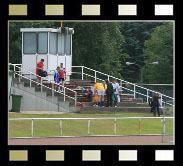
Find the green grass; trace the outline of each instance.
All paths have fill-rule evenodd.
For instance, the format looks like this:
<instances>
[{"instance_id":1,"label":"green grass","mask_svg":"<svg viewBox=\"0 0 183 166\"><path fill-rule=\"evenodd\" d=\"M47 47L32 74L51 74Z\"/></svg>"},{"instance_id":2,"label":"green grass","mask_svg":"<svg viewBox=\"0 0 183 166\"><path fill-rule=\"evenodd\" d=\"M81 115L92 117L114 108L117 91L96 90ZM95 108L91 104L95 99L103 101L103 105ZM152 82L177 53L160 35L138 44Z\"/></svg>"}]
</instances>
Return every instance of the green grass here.
<instances>
[{"instance_id":1,"label":"green grass","mask_svg":"<svg viewBox=\"0 0 183 166\"><path fill-rule=\"evenodd\" d=\"M8 118L72 118L105 117L151 117L153 114L139 113L120 113L106 114L108 113L100 114L67 114L69 113L61 114L28 114L14 113L10 113ZM60 136L60 120L35 120L34 123L34 137L55 136ZM62 120L62 129L63 127L62 134L64 136L84 136L88 135L88 120ZM90 135L114 135L114 120L91 120L90 123L91 124L90 129ZM31 121L9 121L9 137L31 137ZM117 126L116 134L118 135L139 134L139 120L137 119L131 120L133 119L125 119L123 120L117 120L116 126ZM162 134L162 123L160 119L142 119L141 124L142 128L141 129L141 134ZM166 134L173 134L173 120L166 119Z\"/></svg>"}]
</instances>

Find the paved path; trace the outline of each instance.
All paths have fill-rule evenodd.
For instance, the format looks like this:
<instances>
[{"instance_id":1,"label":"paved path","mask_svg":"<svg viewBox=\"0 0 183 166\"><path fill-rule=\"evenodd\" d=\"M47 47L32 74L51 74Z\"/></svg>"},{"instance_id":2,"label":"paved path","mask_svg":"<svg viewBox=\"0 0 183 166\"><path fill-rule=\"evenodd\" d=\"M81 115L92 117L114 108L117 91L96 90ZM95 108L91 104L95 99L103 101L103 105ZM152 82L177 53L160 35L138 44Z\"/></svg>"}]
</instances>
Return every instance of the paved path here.
<instances>
[{"instance_id":1,"label":"paved path","mask_svg":"<svg viewBox=\"0 0 183 166\"><path fill-rule=\"evenodd\" d=\"M50 138L23 138L25 139L19 138L10 138L8 144L11 145L148 145L148 144L152 145L161 144L162 138L161 136L104 136L106 137L101 136L99 137L93 136L89 137L70 137ZM171 141L173 140L173 136L166 136L164 140L167 141Z\"/></svg>"}]
</instances>

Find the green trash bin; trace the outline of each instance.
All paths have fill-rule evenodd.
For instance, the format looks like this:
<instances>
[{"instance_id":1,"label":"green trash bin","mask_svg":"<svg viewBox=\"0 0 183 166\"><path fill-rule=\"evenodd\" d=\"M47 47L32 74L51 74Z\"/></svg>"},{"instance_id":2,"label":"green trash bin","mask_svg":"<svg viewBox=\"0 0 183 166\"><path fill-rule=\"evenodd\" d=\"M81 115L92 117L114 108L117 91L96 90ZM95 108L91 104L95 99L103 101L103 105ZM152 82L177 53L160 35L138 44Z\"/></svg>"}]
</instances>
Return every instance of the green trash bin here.
<instances>
[{"instance_id":1,"label":"green trash bin","mask_svg":"<svg viewBox=\"0 0 183 166\"><path fill-rule=\"evenodd\" d=\"M12 110L10 111L15 112L20 112L21 102L22 95L15 94L11 94L12 98Z\"/></svg>"}]
</instances>

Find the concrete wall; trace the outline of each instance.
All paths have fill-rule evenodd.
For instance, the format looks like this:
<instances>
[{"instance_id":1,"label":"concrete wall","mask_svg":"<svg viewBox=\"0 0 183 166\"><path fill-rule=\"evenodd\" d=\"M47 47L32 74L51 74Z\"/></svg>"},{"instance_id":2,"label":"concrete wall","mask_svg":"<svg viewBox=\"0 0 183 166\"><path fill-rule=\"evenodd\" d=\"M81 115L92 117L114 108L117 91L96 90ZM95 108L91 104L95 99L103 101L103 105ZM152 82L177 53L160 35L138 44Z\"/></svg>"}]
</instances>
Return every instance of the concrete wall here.
<instances>
[{"instance_id":1,"label":"concrete wall","mask_svg":"<svg viewBox=\"0 0 183 166\"><path fill-rule=\"evenodd\" d=\"M63 108L58 106L59 105L54 104L49 101L48 101L43 98L43 99L30 93L23 90L19 89L15 87L13 87L13 93L15 94L19 94L23 96L21 102L21 109L19 110L24 111L68 111ZM12 97L10 97L9 110L11 110Z\"/></svg>"}]
</instances>

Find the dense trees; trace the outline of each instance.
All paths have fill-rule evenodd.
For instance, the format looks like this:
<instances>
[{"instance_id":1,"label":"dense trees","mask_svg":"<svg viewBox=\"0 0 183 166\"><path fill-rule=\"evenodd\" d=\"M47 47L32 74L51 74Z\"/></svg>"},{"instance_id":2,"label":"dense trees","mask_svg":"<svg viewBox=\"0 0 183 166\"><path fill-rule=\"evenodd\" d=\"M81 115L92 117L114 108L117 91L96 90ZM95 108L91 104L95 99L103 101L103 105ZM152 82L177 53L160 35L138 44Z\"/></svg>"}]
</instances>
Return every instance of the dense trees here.
<instances>
[{"instance_id":1,"label":"dense trees","mask_svg":"<svg viewBox=\"0 0 183 166\"><path fill-rule=\"evenodd\" d=\"M102 22L64 22L64 26L73 27L75 32L73 36L73 65L83 65L103 72L132 82L155 83L172 83L173 79L173 24L169 22ZM51 28L55 28L60 27L60 22L9 22L9 61L12 63L21 63L21 37L20 28L40 27ZM160 65L150 65L148 64L154 61L158 61ZM128 61L136 64L134 65L127 66L126 62Z\"/></svg>"}]
</instances>

